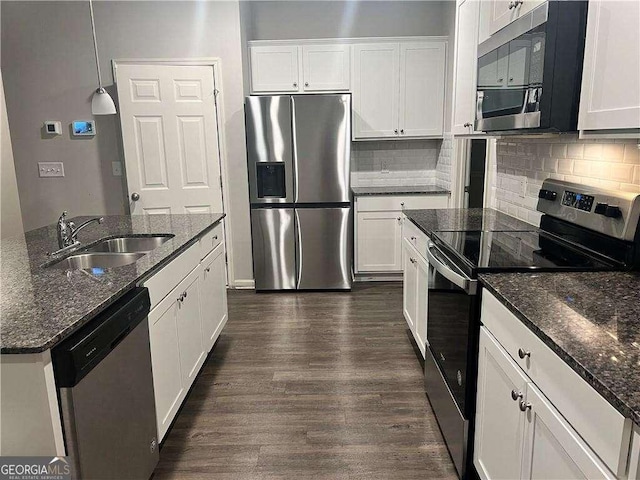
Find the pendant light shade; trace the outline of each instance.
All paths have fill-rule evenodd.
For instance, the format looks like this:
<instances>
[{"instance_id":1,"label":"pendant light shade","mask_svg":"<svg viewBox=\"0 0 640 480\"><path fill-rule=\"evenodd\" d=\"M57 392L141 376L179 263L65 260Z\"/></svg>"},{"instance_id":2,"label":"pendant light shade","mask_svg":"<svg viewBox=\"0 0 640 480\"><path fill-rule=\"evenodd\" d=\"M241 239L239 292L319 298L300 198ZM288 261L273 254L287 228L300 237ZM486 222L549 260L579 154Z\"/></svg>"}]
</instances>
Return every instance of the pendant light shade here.
<instances>
[{"instance_id":1,"label":"pendant light shade","mask_svg":"<svg viewBox=\"0 0 640 480\"><path fill-rule=\"evenodd\" d=\"M98 81L98 88L94 93L92 99L92 115L108 115L116 113L116 108L113 100L103 87L102 84L99 60L96 35L92 0L89 0L90 11L93 40L95 56Z\"/></svg>"},{"instance_id":2,"label":"pendant light shade","mask_svg":"<svg viewBox=\"0 0 640 480\"><path fill-rule=\"evenodd\" d=\"M99 87L94 93L92 99L92 115L107 115L116 113L116 108L113 100L103 87Z\"/></svg>"}]
</instances>

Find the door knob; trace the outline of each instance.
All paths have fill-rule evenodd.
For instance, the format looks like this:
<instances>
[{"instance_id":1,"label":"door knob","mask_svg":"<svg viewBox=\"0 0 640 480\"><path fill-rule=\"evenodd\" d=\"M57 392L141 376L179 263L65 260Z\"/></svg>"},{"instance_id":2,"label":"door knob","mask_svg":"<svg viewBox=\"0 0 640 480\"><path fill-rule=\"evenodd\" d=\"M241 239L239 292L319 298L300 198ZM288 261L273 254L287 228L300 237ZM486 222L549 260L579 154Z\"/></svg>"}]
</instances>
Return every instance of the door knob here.
<instances>
[{"instance_id":1,"label":"door knob","mask_svg":"<svg viewBox=\"0 0 640 480\"><path fill-rule=\"evenodd\" d=\"M402 134L404 134L404 129L401 129L400 132Z\"/></svg>"},{"instance_id":2,"label":"door knob","mask_svg":"<svg viewBox=\"0 0 640 480\"><path fill-rule=\"evenodd\" d=\"M135 192L134 191L131 195L131 200L133 201L137 201L141 198L140 197L139 193Z\"/></svg>"},{"instance_id":3,"label":"door knob","mask_svg":"<svg viewBox=\"0 0 640 480\"><path fill-rule=\"evenodd\" d=\"M521 348L519 348L518 351L518 355L520 359L524 359L531 356L531 352L529 351L527 351Z\"/></svg>"},{"instance_id":4,"label":"door knob","mask_svg":"<svg viewBox=\"0 0 640 480\"><path fill-rule=\"evenodd\" d=\"M398 133L398 129L395 129L394 132L397 136Z\"/></svg>"},{"instance_id":5,"label":"door knob","mask_svg":"<svg viewBox=\"0 0 640 480\"><path fill-rule=\"evenodd\" d=\"M532 407L531 403L521 400L519 403L519 407L522 412L524 412L531 409Z\"/></svg>"},{"instance_id":6,"label":"door knob","mask_svg":"<svg viewBox=\"0 0 640 480\"><path fill-rule=\"evenodd\" d=\"M511 398L515 401L516 401L523 398L523 393L518 391L514 389L514 390L511 391Z\"/></svg>"}]
</instances>

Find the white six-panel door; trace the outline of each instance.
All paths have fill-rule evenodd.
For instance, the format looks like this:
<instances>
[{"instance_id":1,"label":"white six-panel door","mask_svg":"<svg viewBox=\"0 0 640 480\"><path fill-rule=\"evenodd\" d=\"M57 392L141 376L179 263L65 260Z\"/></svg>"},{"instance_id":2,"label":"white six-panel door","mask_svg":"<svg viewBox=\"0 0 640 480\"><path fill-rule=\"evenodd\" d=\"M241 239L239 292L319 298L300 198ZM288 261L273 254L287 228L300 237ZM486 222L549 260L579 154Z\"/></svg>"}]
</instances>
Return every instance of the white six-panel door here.
<instances>
[{"instance_id":1,"label":"white six-panel door","mask_svg":"<svg viewBox=\"0 0 640 480\"><path fill-rule=\"evenodd\" d=\"M213 66L185 66L117 64L116 73L128 189L132 214L197 213L223 212L220 172ZM134 193L140 196L137 201L131 200Z\"/></svg>"}]
</instances>

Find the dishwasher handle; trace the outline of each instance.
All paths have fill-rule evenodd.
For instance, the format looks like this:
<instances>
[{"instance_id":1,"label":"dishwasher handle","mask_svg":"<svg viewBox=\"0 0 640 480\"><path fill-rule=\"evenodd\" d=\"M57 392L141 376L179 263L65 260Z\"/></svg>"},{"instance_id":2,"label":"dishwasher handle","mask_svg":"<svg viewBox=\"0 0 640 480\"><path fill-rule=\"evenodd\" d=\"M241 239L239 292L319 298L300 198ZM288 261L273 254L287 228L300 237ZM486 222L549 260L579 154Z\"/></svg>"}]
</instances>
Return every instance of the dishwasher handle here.
<instances>
[{"instance_id":1,"label":"dishwasher handle","mask_svg":"<svg viewBox=\"0 0 640 480\"><path fill-rule=\"evenodd\" d=\"M462 274L455 271L445 263L447 263L445 255L431 242L429 242L426 252L429 264L439 273L449 281L463 290L470 295L475 295L477 291L477 280L471 279Z\"/></svg>"},{"instance_id":2,"label":"dishwasher handle","mask_svg":"<svg viewBox=\"0 0 640 480\"><path fill-rule=\"evenodd\" d=\"M128 292L100 314L88 321L86 325L56 346L52 350L52 359L57 387L62 388L70 388L76 385L103 359L122 342L135 327L148 316L150 309L150 298L147 288L141 287Z\"/></svg>"}]
</instances>

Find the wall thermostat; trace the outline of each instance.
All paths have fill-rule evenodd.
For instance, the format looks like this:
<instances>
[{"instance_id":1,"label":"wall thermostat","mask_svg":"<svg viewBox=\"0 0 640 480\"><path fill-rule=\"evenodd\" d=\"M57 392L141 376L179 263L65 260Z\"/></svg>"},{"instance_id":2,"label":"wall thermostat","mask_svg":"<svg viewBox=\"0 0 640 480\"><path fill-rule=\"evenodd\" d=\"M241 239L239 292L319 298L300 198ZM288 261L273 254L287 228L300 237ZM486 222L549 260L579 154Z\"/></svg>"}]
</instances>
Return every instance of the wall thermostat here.
<instances>
[{"instance_id":1,"label":"wall thermostat","mask_svg":"<svg viewBox=\"0 0 640 480\"><path fill-rule=\"evenodd\" d=\"M95 126L95 122L92 120L80 120L72 122L72 132L74 136L94 136L96 133Z\"/></svg>"},{"instance_id":2,"label":"wall thermostat","mask_svg":"<svg viewBox=\"0 0 640 480\"><path fill-rule=\"evenodd\" d=\"M44 124L45 133L49 135L61 135L62 133L62 129L61 122L59 121L45 121Z\"/></svg>"}]
</instances>

